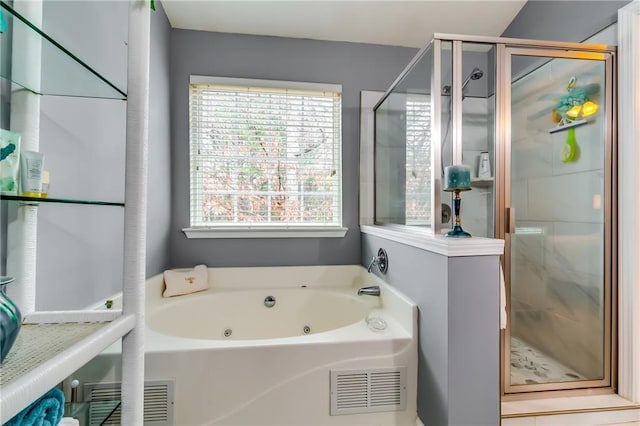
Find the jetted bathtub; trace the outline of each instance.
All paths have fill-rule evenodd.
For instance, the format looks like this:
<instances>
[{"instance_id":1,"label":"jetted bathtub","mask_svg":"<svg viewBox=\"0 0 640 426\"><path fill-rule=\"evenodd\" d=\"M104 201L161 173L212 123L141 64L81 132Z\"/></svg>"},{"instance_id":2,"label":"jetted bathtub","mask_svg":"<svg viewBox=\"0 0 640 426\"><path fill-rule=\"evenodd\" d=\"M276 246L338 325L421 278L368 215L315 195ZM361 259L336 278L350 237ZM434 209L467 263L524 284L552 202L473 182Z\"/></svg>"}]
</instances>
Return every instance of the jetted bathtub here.
<instances>
[{"instance_id":1,"label":"jetted bathtub","mask_svg":"<svg viewBox=\"0 0 640 426\"><path fill-rule=\"evenodd\" d=\"M360 266L337 266L242 268L209 268L209 290L182 296L162 298L163 278L161 274L147 280L146 303L145 379L174 379L173 424L180 426L213 424L228 425L416 425L417 351L417 308L410 300ZM83 382L118 382L119 344L113 346L74 375ZM380 296L356 295L359 287L380 286Z\"/></svg>"}]
</instances>

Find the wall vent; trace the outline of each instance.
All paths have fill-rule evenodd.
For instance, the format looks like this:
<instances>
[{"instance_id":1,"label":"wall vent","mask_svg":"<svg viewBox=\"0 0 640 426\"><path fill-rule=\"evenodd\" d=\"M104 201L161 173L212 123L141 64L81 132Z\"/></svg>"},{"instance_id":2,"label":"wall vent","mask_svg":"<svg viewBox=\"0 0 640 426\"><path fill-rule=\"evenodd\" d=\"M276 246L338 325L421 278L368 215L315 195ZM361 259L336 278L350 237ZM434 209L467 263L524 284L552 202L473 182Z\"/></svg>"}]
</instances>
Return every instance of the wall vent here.
<instances>
[{"instance_id":1,"label":"wall vent","mask_svg":"<svg viewBox=\"0 0 640 426\"><path fill-rule=\"evenodd\" d=\"M331 415L339 415L404 410L406 406L406 367L387 368L356 370L331 370L330 375L331 399Z\"/></svg>"},{"instance_id":2,"label":"wall vent","mask_svg":"<svg viewBox=\"0 0 640 426\"><path fill-rule=\"evenodd\" d=\"M174 392L175 380L151 380L144 383L144 424L156 426L173 426ZM85 401L100 401L119 400L121 397L121 386L120 382L113 382L109 383L86 383L83 389L85 397ZM89 410L89 426L108 425L121 425L120 407L104 423L100 423L108 413L108 407L92 404Z\"/></svg>"}]
</instances>

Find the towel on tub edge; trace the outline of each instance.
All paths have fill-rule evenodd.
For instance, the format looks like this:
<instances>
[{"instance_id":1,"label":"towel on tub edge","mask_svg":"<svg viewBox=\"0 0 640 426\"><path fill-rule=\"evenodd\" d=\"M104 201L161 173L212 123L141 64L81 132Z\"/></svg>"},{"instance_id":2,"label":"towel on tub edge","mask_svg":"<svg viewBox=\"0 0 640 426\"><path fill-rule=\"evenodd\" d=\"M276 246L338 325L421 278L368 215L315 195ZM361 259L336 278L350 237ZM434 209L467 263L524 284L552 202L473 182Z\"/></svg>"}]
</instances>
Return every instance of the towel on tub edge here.
<instances>
[{"instance_id":1,"label":"towel on tub edge","mask_svg":"<svg viewBox=\"0 0 640 426\"><path fill-rule=\"evenodd\" d=\"M164 275L165 289L163 293L163 297L169 297L187 294L200 291L207 290L209 286L208 284L207 265L198 265L191 269L169 270L164 271Z\"/></svg>"}]
</instances>

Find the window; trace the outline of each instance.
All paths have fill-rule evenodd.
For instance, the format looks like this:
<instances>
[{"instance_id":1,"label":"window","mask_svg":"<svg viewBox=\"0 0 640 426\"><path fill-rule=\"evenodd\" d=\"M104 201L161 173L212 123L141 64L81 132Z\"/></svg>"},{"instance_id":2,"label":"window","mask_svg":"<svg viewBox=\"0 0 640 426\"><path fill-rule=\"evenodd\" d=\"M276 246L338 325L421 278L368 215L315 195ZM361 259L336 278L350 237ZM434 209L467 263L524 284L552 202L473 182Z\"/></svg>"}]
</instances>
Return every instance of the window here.
<instances>
[{"instance_id":1,"label":"window","mask_svg":"<svg viewBox=\"0 0 640 426\"><path fill-rule=\"evenodd\" d=\"M190 84L190 230L206 229L229 230L308 229L342 228L341 190L341 87L336 85L204 77L192 76Z\"/></svg>"},{"instance_id":2,"label":"window","mask_svg":"<svg viewBox=\"0 0 640 426\"><path fill-rule=\"evenodd\" d=\"M406 205L406 225L430 225L431 217L431 130L431 101L429 95L409 94L406 100Z\"/></svg>"}]
</instances>

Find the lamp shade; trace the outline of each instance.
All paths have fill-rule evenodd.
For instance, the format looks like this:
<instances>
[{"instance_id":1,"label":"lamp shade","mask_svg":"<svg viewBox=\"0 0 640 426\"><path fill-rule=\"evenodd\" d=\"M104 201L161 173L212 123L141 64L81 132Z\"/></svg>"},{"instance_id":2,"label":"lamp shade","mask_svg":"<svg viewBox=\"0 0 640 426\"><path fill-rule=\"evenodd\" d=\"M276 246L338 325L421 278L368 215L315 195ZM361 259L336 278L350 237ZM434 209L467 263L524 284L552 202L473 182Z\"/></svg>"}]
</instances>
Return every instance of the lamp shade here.
<instances>
[{"instance_id":1,"label":"lamp shade","mask_svg":"<svg viewBox=\"0 0 640 426\"><path fill-rule=\"evenodd\" d=\"M582 116L585 117L592 115L596 113L598 109L598 105L592 101L588 101L583 104L582 109Z\"/></svg>"},{"instance_id":2,"label":"lamp shade","mask_svg":"<svg viewBox=\"0 0 640 426\"><path fill-rule=\"evenodd\" d=\"M582 106L583 105L574 105L573 107L566 112L566 115L572 118L576 118L579 116Z\"/></svg>"}]
</instances>

